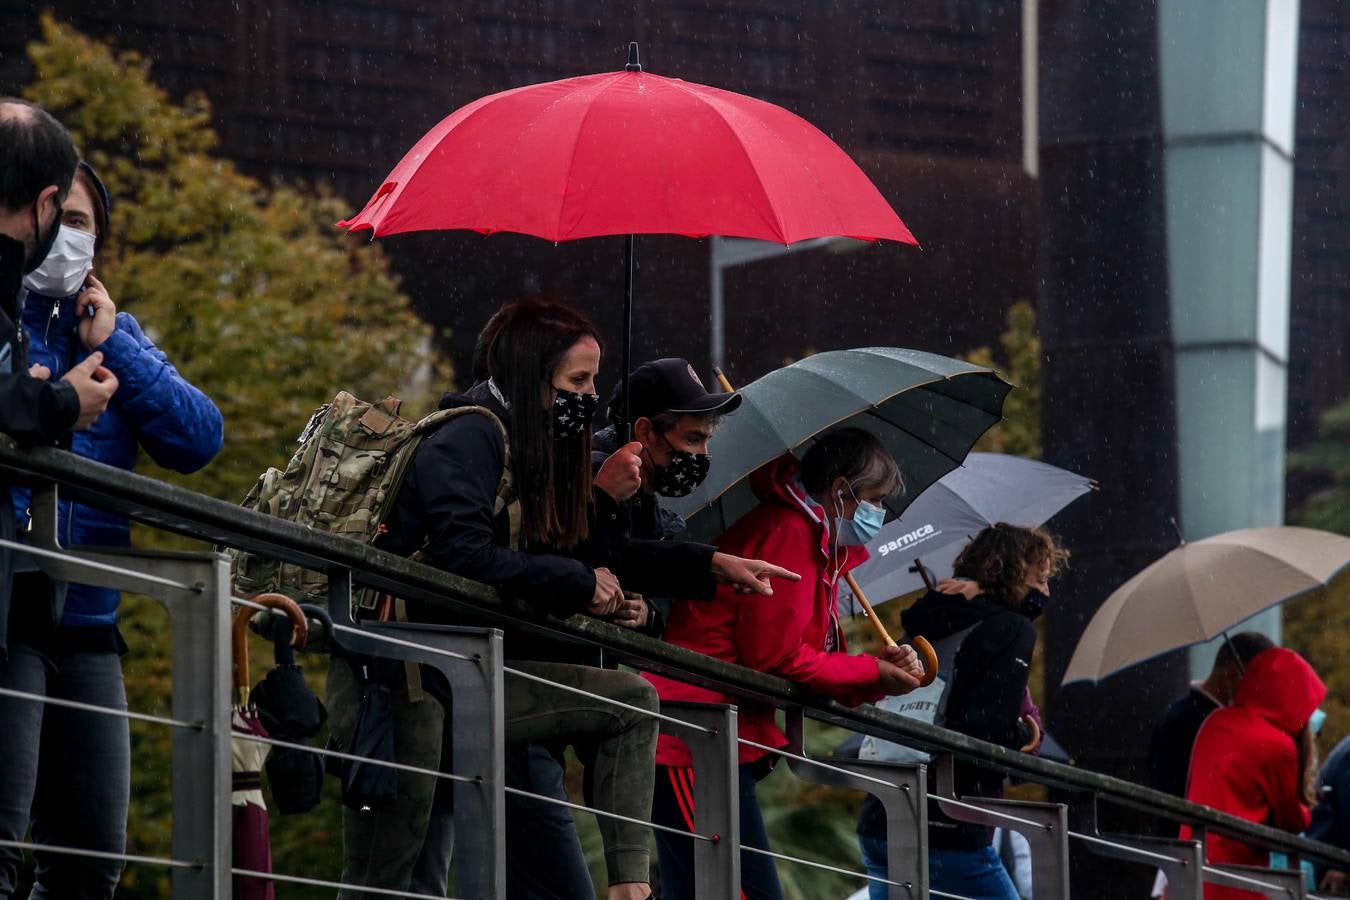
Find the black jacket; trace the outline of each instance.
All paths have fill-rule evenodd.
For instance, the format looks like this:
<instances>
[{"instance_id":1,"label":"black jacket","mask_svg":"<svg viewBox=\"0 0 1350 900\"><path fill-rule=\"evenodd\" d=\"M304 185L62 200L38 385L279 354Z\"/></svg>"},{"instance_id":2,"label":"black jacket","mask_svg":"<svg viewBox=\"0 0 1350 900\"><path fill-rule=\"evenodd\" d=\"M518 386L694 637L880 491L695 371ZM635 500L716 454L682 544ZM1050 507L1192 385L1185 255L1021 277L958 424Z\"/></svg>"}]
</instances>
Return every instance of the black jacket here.
<instances>
[{"instance_id":1,"label":"black jacket","mask_svg":"<svg viewBox=\"0 0 1350 900\"><path fill-rule=\"evenodd\" d=\"M1036 639L1035 629L1026 617L982 595L972 600L930 592L901 616L906 635L921 635L933 642L970 628L947 674L950 679L941 726L980 739L1015 749L1027 744L1031 734L1019 719ZM991 844L991 830L983 826L958 823L942 814L935 802L929 802L930 844L943 849L978 849ZM956 770L956 790L960 796L994 797L1001 796L1003 775L958 762ZM868 797L858 831L868 835L885 836L885 816L879 803Z\"/></svg>"},{"instance_id":2,"label":"black jacket","mask_svg":"<svg viewBox=\"0 0 1350 900\"><path fill-rule=\"evenodd\" d=\"M617 502L602 490L595 489L595 515L592 521L593 542L603 546L628 547L630 553L635 542L661 542L659 549L641 548L648 555L645 561L647 571L657 573L657 584L647 584L644 592L653 616L642 632L654 637L663 634L673 597L692 599L711 599L716 586L710 575L712 557L716 550L714 546L679 540L686 530L684 521L675 513L662 507L656 495L640 491L627 501ZM595 472L619 448L619 442L615 427L611 426L594 434L592 459ZM689 576L698 576L691 582L684 580Z\"/></svg>"},{"instance_id":3,"label":"black jacket","mask_svg":"<svg viewBox=\"0 0 1350 900\"><path fill-rule=\"evenodd\" d=\"M506 452L501 432L485 415L463 415L444 424L417 447L387 523L389 531L378 543L381 548L407 556L422 548L429 564L500 589L543 610L564 617L582 609L594 594L595 580L592 569L579 560L551 554L530 553L508 545L510 528L506 511L493 515ZM509 414L482 384L461 395L446 394L439 403L442 410L474 404L488 408L509 428ZM409 616L429 621L443 620L443 614L427 608Z\"/></svg>"},{"instance_id":4,"label":"black jacket","mask_svg":"<svg viewBox=\"0 0 1350 900\"><path fill-rule=\"evenodd\" d=\"M388 533L378 541L380 547L406 556L423 549L429 564L496 587L528 604L536 613L562 618L583 610L594 594L594 568L609 567L625 587L644 593L660 589L693 595L711 594L710 553L700 570L690 570L689 556L649 541L635 541L608 531L565 553L544 546L509 547L509 515L493 513L506 450L500 430L485 416L465 415L445 423L418 446L388 521ZM590 663L592 654L570 644L563 648L518 635L507 635L507 652L510 657ZM483 383L460 395L447 394L439 404L442 409L478 404L494 412L509 431L511 417ZM408 617L418 621L448 622L443 610L411 602Z\"/></svg>"},{"instance_id":5,"label":"black jacket","mask_svg":"<svg viewBox=\"0 0 1350 900\"><path fill-rule=\"evenodd\" d=\"M1193 686L1185 696L1172 703L1158 721L1150 740L1149 759L1150 785L1156 789L1185 798L1192 751L1196 738L1205 719L1221 706L1215 699Z\"/></svg>"},{"instance_id":6,"label":"black jacket","mask_svg":"<svg viewBox=\"0 0 1350 900\"><path fill-rule=\"evenodd\" d=\"M1312 822L1306 833L1307 837L1345 849L1350 849L1350 738L1344 738L1337 744L1323 765L1319 779L1320 799L1312 815ZM1328 868L1319 863L1317 869L1319 878Z\"/></svg>"},{"instance_id":7,"label":"black jacket","mask_svg":"<svg viewBox=\"0 0 1350 900\"><path fill-rule=\"evenodd\" d=\"M26 291L22 285L26 249L21 242L0 234L0 430L26 445L54 445L67 436L78 418L80 405L75 389L69 383L40 381L27 375L27 356L24 332L20 326L22 301ZM9 614L15 564L14 553L0 548L0 659L6 658ZM0 537L12 541L16 538L16 522L11 502L0 503ZM58 621L64 592L62 586L53 586L46 600L51 605L52 622ZM0 487L8 488L7 479L0 479ZM0 492L7 499L8 489Z\"/></svg>"}]
</instances>

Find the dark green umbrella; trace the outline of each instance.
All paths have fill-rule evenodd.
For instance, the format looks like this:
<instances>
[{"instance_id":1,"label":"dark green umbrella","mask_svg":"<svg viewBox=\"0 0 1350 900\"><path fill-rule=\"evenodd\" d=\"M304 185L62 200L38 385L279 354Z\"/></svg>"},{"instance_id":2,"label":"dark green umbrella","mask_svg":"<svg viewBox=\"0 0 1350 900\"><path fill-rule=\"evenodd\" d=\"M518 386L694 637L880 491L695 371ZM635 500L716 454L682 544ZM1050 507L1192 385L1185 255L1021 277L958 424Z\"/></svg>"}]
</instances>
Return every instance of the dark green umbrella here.
<instances>
[{"instance_id":1,"label":"dark green umbrella","mask_svg":"<svg viewBox=\"0 0 1350 900\"><path fill-rule=\"evenodd\" d=\"M705 482L689 496L662 502L689 521L692 536L707 538L721 533L758 503L745 478L753 471L788 450L802 454L816 436L836 426L857 426L875 433L898 460L905 478L906 492L887 503L897 514L926 488L959 465L980 436L1001 419L1003 402L1011 386L990 369L939 355L900 348L874 347L820 353L771 372L739 390L744 399L740 408L722 422L713 441L711 469Z\"/></svg>"}]
</instances>

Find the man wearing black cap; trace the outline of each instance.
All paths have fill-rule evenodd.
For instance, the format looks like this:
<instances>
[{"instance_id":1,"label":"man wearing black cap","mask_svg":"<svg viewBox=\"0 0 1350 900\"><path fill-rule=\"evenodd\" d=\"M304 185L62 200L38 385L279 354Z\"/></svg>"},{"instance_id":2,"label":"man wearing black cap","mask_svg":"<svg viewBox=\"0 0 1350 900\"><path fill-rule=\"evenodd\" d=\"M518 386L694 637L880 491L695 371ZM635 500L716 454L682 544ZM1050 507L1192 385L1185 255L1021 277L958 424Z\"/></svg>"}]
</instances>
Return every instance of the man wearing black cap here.
<instances>
[{"instance_id":1,"label":"man wearing black cap","mask_svg":"<svg viewBox=\"0 0 1350 900\"><path fill-rule=\"evenodd\" d=\"M597 535L602 541L606 535L643 540L662 541L677 537L686 528L680 517L660 506L658 496L681 497L690 493L707 477L710 459L707 447L722 416L737 410L742 400L740 393L709 392L687 360L666 357L640 365L629 375L633 442L619 448L617 430L623 419L621 387L616 389L607 410L612 425L593 437L593 461L597 468L595 480ZM621 611L622 623L653 636L662 633L669 600L638 598ZM690 544L690 552L705 556L709 548Z\"/></svg>"}]
</instances>

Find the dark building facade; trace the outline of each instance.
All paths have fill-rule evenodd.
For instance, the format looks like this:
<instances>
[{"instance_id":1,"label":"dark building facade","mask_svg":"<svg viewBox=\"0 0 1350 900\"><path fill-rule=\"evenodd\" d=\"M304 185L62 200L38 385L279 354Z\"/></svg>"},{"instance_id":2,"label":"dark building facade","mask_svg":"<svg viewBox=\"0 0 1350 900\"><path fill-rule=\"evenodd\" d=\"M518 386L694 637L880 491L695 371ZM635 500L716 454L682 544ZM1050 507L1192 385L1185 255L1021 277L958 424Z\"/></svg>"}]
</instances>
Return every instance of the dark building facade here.
<instances>
[{"instance_id":1,"label":"dark building facade","mask_svg":"<svg viewBox=\"0 0 1350 900\"><path fill-rule=\"evenodd\" d=\"M1350 397L1350 246L1350 66L1350 6L1336 0L1301 0L1299 45L1290 331L1289 444L1297 447L1315 436L1318 414L1328 406ZM1297 500L1298 484L1291 483L1291 501Z\"/></svg>"},{"instance_id":2,"label":"dark building facade","mask_svg":"<svg viewBox=\"0 0 1350 900\"><path fill-rule=\"evenodd\" d=\"M823 128L860 162L923 243L923 249L878 245L847 255L812 253L726 273L728 360L734 378L747 381L783 360L834 347L887 343L952 353L993 341L1001 330L1006 305L1035 294L1035 182L1022 171L1020 4L1014 0L924 0L910 3L635 0L501 0L338 2L331 0L56 0L54 13L89 34L148 55L155 78L177 96L200 89L212 100L223 152L256 176L329 183L357 209L415 140L442 117L478 96L529 83L618 68L628 40L639 40L648 70L747 93L783 105ZM474 332L499 302L529 295L567 299L592 312L607 335L619 336L622 239L594 239L556 247L526 236L435 233L387 240L407 290L428 319L449 331L448 349L463 372ZM708 243L672 236L640 239L635 355L685 354L703 368L708 352ZM25 0L0 0L0 85L12 91L29 77L21 47L38 33L34 10Z\"/></svg>"},{"instance_id":3,"label":"dark building facade","mask_svg":"<svg viewBox=\"0 0 1350 900\"><path fill-rule=\"evenodd\" d=\"M456 108L484 94L534 82L618 68L628 40L640 41L648 71L741 91L783 105L818 125L855 157L923 243L923 249L881 245L846 254L806 253L727 272L727 345L731 376L741 383L788 359L835 347L888 344L954 354L996 340L1009 302L1040 297L1046 358L1044 432L1047 459L1097 477L1104 489L1056 524L1071 540L1076 560L1047 626L1047 679L1056 684L1081 629L1108 591L1176 543L1167 519L1177 514L1175 391L1171 358L1155 5L1062 0L1041 3L1041 182L1022 171L1020 0L833 0L203 0L53 0L54 12L87 33L148 55L156 79L177 96L200 89L212 100L225 154L256 176L329 183L357 209L418 136ZM1350 271L1350 66L1350 8L1336 0L1303 0L1300 37L1290 336L1289 440L1300 444L1311 435L1318 410L1350 393ZM522 236L434 233L387 240L407 289L426 318L449 331L445 344L464 373L474 334L496 304L529 295L567 300L590 311L613 341L619 334L622 240L599 238L555 246ZM672 236L640 238L635 356L685 355L702 368L708 352L708 244ZM1174 656L1112 694L1059 692L1049 705L1056 734L1087 765L1136 777L1151 716L1185 678L1184 660ZM0 91L14 91L31 76L21 48L38 33L29 0L0 0ZM608 353L604 380L613 385L618 367Z\"/></svg>"}]
</instances>

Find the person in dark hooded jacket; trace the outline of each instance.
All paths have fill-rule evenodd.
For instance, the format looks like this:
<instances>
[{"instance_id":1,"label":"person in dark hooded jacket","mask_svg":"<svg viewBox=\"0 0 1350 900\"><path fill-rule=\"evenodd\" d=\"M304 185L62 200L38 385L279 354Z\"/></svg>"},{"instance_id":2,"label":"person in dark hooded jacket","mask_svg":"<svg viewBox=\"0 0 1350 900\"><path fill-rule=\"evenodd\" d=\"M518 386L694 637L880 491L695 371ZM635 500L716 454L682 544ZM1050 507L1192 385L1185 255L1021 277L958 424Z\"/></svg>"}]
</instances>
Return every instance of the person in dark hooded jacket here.
<instances>
[{"instance_id":1,"label":"person in dark hooded jacket","mask_svg":"<svg viewBox=\"0 0 1350 900\"><path fill-rule=\"evenodd\" d=\"M111 200L93 168L81 161L62 212L62 237L43 265L24 279L28 293L22 313L31 362L58 378L97 354L120 385L105 413L87 429L75 432L70 449L77 455L130 471L142 448L158 464L186 474L214 459L223 444L223 420L213 401L185 380L146 336L134 316L118 312L105 286L93 275L94 254L108 236ZM0 803L0 834L13 841L31 827L35 842L117 854L125 850L130 784L130 734L125 718L29 703L7 720L3 745L7 764L0 768L0 793L11 803ZM127 708L120 657L127 650L117 626L120 591L81 584L69 584L58 620L42 599L55 590L44 574L29 572L16 575L9 627L12 662L0 683L51 698L116 709ZM122 861L38 851L34 895L79 898L112 897L119 881ZM62 501L57 518L61 545L130 546L130 526L126 515ZM22 526L30 525L31 491L15 487L10 500ZM9 880L20 858L17 849L0 850L0 885Z\"/></svg>"},{"instance_id":2,"label":"person in dark hooded jacket","mask_svg":"<svg viewBox=\"0 0 1350 900\"><path fill-rule=\"evenodd\" d=\"M1193 747L1186 798L1244 819L1297 834L1310 826L1315 787L1316 750L1310 720L1328 690L1311 666L1295 652L1278 646L1254 657L1239 685L1232 705L1213 712L1201 727ZM1206 839L1207 862L1267 867L1270 853L1214 831ZM1262 895L1239 889L1206 884L1204 900L1257 900ZM1190 839L1190 826L1182 826L1181 838Z\"/></svg>"},{"instance_id":3,"label":"person in dark hooded jacket","mask_svg":"<svg viewBox=\"0 0 1350 900\"><path fill-rule=\"evenodd\" d=\"M925 636L938 652L942 673L937 689L942 695L943 727L1010 748L1030 748L1035 733L1025 719L1028 678L1037 635L1032 624L1049 599L1049 581L1067 561L1068 555L1047 532L999 523L981 531L954 561L954 575L970 584L969 596L930 591L901 616L906 635ZM929 803L929 888L979 900L1017 900L1017 891L992 844L992 828L955 821L943 814L934 801ZM887 876L885 813L879 802L869 796L865 801L858 829L866 868L875 877ZM996 798L1002 791L1003 774L958 763L955 776L958 795ZM885 897L885 886L873 881L869 887L874 900Z\"/></svg>"}]
</instances>

